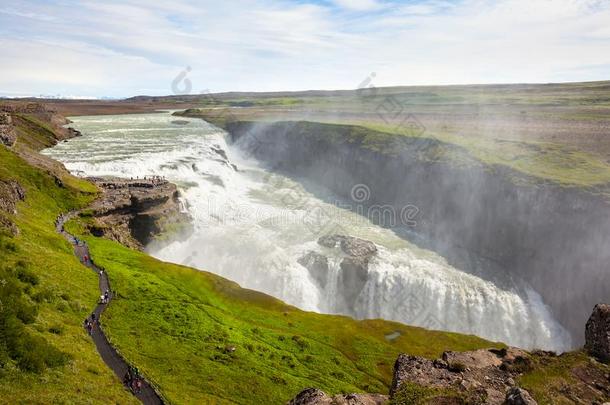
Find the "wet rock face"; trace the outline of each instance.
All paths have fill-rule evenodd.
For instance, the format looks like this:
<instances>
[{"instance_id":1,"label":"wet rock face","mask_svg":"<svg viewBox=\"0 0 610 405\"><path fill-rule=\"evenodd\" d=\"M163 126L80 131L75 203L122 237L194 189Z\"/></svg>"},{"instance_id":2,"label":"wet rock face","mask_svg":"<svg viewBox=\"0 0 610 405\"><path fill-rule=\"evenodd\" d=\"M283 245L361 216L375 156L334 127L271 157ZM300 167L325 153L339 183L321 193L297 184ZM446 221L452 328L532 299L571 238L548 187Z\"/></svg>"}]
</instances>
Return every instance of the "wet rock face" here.
<instances>
[{"instance_id":1,"label":"wet rock face","mask_svg":"<svg viewBox=\"0 0 610 405\"><path fill-rule=\"evenodd\" d=\"M388 401L388 396L377 394L344 394L331 397L321 390L313 388L307 388L299 393L296 397L287 403L287 405L382 405Z\"/></svg>"},{"instance_id":2,"label":"wet rock face","mask_svg":"<svg viewBox=\"0 0 610 405\"><path fill-rule=\"evenodd\" d=\"M343 253L347 255L340 263L339 285L341 286L342 292L344 299L345 310L349 311L355 305L355 301L365 285L368 278L368 266L371 259L377 252L377 248L373 242L350 236L334 234L321 237L318 241L319 245L329 248L334 248L339 247Z\"/></svg>"},{"instance_id":3,"label":"wet rock face","mask_svg":"<svg viewBox=\"0 0 610 405\"><path fill-rule=\"evenodd\" d=\"M373 242L350 236L334 234L321 237L318 241L318 244L329 248L333 248L339 245L342 251L349 256L361 258L369 258L377 252L377 248Z\"/></svg>"},{"instance_id":4,"label":"wet rock face","mask_svg":"<svg viewBox=\"0 0 610 405\"><path fill-rule=\"evenodd\" d=\"M589 353L604 362L609 363L610 361L610 304L598 304L595 307L586 325L585 336L585 347Z\"/></svg>"},{"instance_id":5,"label":"wet rock face","mask_svg":"<svg viewBox=\"0 0 610 405\"><path fill-rule=\"evenodd\" d=\"M298 263L308 269L313 278L317 281L320 286L325 287L327 276L329 270L328 265L328 258L325 256L315 252L311 251L304 256L298 259Z\"/></svg>"},{"instance_id":6,"label":"wet rock face","mask_svg":"<svg viewBox=\"0 0 610 405\"><path fill-rule=\"evenodd\" d=\"M340 272L338 276L339 289L338 306L337 311L349 314L353 307L368 278L368 266L371 259L377 252L377 248L373 242L346 235L333 234L321 237L318 241L319 245L329 249L339 249L344 256L340 263ZM310 251L298 260L300 264L307 268L320 287L325 288L330 270L328 257L318 252Z\"/></svg>"}]
</instances>

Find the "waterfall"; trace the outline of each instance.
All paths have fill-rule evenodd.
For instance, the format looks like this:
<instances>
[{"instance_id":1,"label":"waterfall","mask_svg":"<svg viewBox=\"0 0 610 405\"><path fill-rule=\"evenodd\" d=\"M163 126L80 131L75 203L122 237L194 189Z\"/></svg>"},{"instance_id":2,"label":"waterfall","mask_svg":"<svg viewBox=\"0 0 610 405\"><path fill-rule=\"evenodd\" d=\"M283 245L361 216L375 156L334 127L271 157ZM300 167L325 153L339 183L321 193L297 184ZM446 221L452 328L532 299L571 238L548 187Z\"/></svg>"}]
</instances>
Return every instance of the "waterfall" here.
<instances>
[{"instance_id":1,"label":"waterfall","mask_svg":"<svg viewBox=\"0 0 610 405\"><path fill-rule=\"evenodd\" d=\"M194 232L189 238L162 245L151 244L147 249L155 257L213 272L237 282L244 287L262 291L303 309L326 313L340 313L359 318L382 318L435 329L467 333L529 349L567 350L571 344L568 334L555 320L537 293L522 283L502 287L452 267L436 254L416 248L390 230L379 227L360 216L307 191L296 181L269 171L227 146L220 130L200 120L189 119L186 125L172 125L173 118L169 113L132 115L76 117L73 125L84 134L44 152L61 161L73 172L83 172L90 176L110 175L128 177L162 175L180 186L184 203L194 219ZM374 242L379 250L369 264L367 278L361 291L349 292L357 295L352 307L343 305L346 292L341 283L341 254L322 249L317 243L319 237L336 230ZM321 284L299 260L306 252L316 251L328 256L328 273ZM317 227L320 218L329 221Z\"/></svg>"}]
</instances>

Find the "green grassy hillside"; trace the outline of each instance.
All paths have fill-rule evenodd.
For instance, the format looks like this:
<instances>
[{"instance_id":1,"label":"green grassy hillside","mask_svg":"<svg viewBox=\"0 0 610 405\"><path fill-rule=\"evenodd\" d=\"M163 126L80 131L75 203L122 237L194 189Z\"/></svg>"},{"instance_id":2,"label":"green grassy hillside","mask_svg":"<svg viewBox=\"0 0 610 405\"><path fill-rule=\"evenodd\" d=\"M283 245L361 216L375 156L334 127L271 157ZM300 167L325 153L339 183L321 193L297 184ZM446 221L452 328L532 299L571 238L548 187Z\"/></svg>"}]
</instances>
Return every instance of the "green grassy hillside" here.
<instances>
[{"instance_id":1,"label":"green grassy hillside","mask_svg":"<svg viewBox=\"0 0 610 405\"><path fill-rule=\"evenodd\" d=\"M0 181L15 180L25 189L26 199L17 204L17 216L3 213L18 226L20 233L12 237L5 229L0 231L0 350L0 403L77 403L100 402L135 403L100 358L93 343L82 328L82 322L97 301L97 279L95 274L83 268L73 254L70 245L54 232L54 221L59 213L84 206L93 198L96 189L89 184L73 180L74 186L59 187L54 177L29 165L14 153L0 145Z\"/></svg>"},{"instance_id":2,"label":"green grassy hillside","mask_svg":"<svg viewBox=\"0 0 610 405\"><path fill-rule=\"evenodd\" d=\"M381 320L358 321L345 317L304 312L263 294L241 288L236 284L212 274L158 261L145 254L87 234L85 217L69 222L68 229L88 240L94 260L107 271L113 287L118 293L102 319L108 337L121 353L159 387L164 396L172 403L282 404L305 387L315 386L332 394L346 392L388 392L393 363L400 352L435 358L445 350L467 350L498 345L473 336L432 331ZM28 145L37 148L52 141L45 127L37 127L35 120L28 120L27 128L20 128L25 137L16 148L20 155L0 145L0 181L17 181L25 191L25 200L17 203L17 215L6 211L0 214L18 227L19 233L15 235L3 228L0 233L0 403L137 403L100 359L94 345L81 326L98 298L98 281L95 274L81 265L72 253L72 247L54 231L54 221L59 213L86 207L96 196L97 190L90 183L73 177L41 158ZM587 357L579 353L547 360L522 377L521 383L533 392L537 399L551 403L566 399L564 383L576 383L571 369L589 362ZM385 337L398 331L401 336L390 341ZM43 162L40 169L29 164Z\"/></svg>"},{"instance_id":3,"label":"green grassy hillside","mask_svg":"<svg viewBox=\"0 0 610 405\"><path fill-rule=\"evenodd\" d=\"M311 386L319 387L331 393L350 392L387 392L391 381L393 364L398 354L403 352L436 358L445 350L468 350L493 345L477 337L443 332L435 332L381 320L358 321L345 317L304 312L263 294L241 288L236 284L212 274L158 261L145 254L127 249L108 240L85 236L96 262L108 272L113 287L119 294L105 315L104 324L113 343L149 377L158 385L169 400L176 403L208 403L213 399L225 403L258 404L262 403L277 404L285 402L302 389ZM71 223L68 228L79 235L84 233L82 223ZM401 336L390 343L384 336L400 330Z\"/></svg>"},{"instance_id":4,"label":"green grassy hillside","mask_svg":"<svg viewBox=\"0 0 610 405\"><path fill-rule=\"evenodd\" d=\"M233 283L212 274L162 262L107 240L86 236L96 261L105 268L119 297L112 302L102 320L109 337L125 356L161 387L163 393L172 403L208 403L214 399L224 403L282 403L306 386L319 386L330 392L359 391L387 392L394 360L400 351L435 357L445 349L462 350L491 346L490 342L471 336L429 331L386 321L356 321L348 318L303 312L263 294L243 289ZM134 403L133 399L102 361L81 325L97 301L97 277L73 256L71 247L54 229L54 220L60 213L85 207L97 194L95 187L43 162L40 169L27 162L37 162L35 149L52 142L45 127L37 128L33 119L18 131L23 134L15 148L19 154L0 145L0 181L17 181L25 191L25 200L16 204L17 214L1 213L20 229L16 236L4 229L0 238L0 303L0 398L8 403ZM402 336L390 342L384 336L399 330ZM73 222L71 226L76 233L82 233L81 223Z\"/></svg>"}]
</instances>

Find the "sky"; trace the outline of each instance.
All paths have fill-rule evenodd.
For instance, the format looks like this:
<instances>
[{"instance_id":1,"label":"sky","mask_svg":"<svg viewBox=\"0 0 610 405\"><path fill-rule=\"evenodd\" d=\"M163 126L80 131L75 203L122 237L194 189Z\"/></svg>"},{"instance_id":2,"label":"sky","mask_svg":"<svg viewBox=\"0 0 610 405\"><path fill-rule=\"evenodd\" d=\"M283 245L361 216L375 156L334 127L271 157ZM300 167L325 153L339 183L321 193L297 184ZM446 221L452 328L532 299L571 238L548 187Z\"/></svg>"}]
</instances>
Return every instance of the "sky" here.
<instances>
[{"instance_id":1,"label":"sky","mask_svg":"<svg viewBox=\"0 0 610 405\"><path fill-rule=\"evenodd\" d=\"M149 0L93 1L49 0L0 0L0 96L120 97L230 91L267 91L321 89L356 89L365 82L373 86L493 83L535 83L602 80L610 79L610 0L313 0L153 1Z\"/></svg>"}]
</instances>

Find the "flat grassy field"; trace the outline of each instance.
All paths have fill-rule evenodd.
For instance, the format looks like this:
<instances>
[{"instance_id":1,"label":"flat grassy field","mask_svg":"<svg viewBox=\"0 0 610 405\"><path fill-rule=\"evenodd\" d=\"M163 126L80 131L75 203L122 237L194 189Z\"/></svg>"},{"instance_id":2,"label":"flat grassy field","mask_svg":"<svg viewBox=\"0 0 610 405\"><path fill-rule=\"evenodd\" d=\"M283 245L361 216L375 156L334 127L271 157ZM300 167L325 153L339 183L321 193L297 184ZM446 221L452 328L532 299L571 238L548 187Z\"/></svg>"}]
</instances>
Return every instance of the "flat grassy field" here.
<instances>
[{"instance_id":1,"label":"flat grassy field","mask_svg":"<svg viewBox=\"0 0 610 405\"><path fill-rule=\"evenodd\" d=\"M438 86L371 88L355 91L299 93L223 94L188 99L190 105L199 101L199 108L193 108L185 115L204 118L221 125L227 120L250 121L305 121L358 126L394 135L425 138L460 147L467 151L470 157L483 164L504 166L529 176L567 186L607 189L610 183L610 82L593 82L538 85Z\"/></svg>"}]
</instances>

